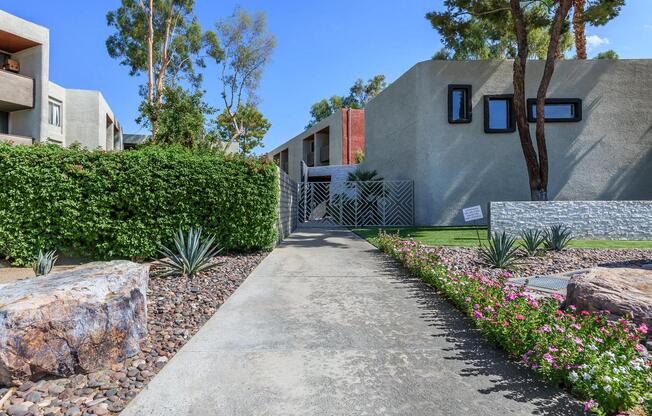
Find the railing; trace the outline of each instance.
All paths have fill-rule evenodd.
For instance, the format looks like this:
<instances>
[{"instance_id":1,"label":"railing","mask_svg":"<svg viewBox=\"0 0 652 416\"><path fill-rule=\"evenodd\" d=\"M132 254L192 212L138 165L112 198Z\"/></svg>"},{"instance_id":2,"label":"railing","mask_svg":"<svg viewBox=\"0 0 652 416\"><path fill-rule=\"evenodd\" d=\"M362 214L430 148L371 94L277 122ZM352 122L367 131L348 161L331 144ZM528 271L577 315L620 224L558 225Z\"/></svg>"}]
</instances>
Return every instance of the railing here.
<instances>
[{"instance_id":1,"label":"railing","mask_svg":"<svg viewBox=\"0 0 652 416\"><path fill-rule=\"evenodd\" d=\"M299 184L299 201L298 205L299 221L303 223L324 224L355 227L378 226L413 226L414 212L413 181L348 181L346 182L305 182Z\"/></svg>"}]
</instances>

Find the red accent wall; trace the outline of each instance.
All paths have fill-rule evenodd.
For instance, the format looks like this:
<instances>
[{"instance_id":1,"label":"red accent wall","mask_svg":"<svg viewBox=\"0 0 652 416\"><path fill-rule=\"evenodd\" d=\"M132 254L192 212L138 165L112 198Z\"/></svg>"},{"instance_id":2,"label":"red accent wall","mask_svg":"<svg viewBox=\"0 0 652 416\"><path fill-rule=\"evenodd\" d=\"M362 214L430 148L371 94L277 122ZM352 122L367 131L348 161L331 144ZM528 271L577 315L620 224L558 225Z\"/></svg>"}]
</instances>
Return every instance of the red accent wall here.
<instances>
[{"instance_id":1,"label":"red accent wall","mask_svg":"<svg viewBox=\"0 0 652 416\"><path fill-rule=\"evenodd\" d=\"M342 114L342 164L346 165L355 163L355 156L356 150L360 150L364 152L365 148L365 136L364 113L364 109L345 109L347 108L341 110ZM351 137L349 137L349 114L350 116L350 127Z\"/></svg>"}]
</instances>

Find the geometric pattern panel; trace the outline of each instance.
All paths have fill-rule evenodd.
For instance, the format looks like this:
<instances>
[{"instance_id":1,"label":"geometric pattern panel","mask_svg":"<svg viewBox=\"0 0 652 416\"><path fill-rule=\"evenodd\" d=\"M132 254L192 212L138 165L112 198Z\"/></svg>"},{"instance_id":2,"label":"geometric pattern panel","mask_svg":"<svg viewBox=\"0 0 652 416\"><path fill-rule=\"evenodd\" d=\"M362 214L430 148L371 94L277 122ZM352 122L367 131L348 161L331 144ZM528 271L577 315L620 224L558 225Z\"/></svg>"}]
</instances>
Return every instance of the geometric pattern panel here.
<instances>
[{"instance_id":1,"label":"geometric pattern panel","mask_svg":"<svg viewBox=\"0 0 652 416\"><path fill-rule=\"evenodd\" d=\"M413 181L358 181L356 182L303 182L298 185L298 207L299 222L306 223L335 225L355 227L388 226L408 226L413 225L414 211Z\"/></svg>"}]
</instances>

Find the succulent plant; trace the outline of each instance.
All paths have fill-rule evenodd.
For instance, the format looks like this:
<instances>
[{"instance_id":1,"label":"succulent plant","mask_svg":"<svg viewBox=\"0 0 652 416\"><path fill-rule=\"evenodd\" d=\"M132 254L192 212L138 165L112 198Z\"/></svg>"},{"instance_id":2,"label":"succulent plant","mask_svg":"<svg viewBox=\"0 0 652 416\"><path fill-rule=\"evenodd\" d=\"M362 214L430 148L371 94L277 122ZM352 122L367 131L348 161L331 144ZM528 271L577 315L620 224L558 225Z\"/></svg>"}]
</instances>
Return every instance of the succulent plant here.
<instances>
[{"instance_id":1,"label":"succulent plant","mask_svg":"<svg viewBox=\"0 0 652 416\"><path fill-rule=\"evenodd\" d=\"M163 266L161 277L175 275L186 276L191 279L198 273L218 265L212 260L222 249L214 245L215 239L215 235L208 235L202 242L202 227L196 229L191 227L185 234L180 228L176 233L173 238L176 251L165 246L161 246L159 251L165 258L160 261Z\"/></svg>"},{"instance_id":2,"label":"succulent plant","mask_svg":"<svg viewBox=\"0 0 652 416\"><path fill-rule=\"evenodd\" d=\"M485 263L492 267L505 269L509 269L516 265L518 261L518 248L515 247L516 239L507 235L504 231L501 234L495 233L489 238L487 245L481 248L481 256Z\"/></svg>"},{"instance_id":3,"label":"succulent plant","mask_svg":"<svg viewBox=\"0 0 652 416\"><path fill-rule=\"evenodd\" d=\"M539 252L540 248L545 241L544 233L540 230L531 229L529 230L525 230L521 232L521 246L522 248L528 256L534 256Z\"/></svg>"},{"instance_id":4,"label":"succulent plant","mask_svg":"<svg viewBox=\"0 0 652 416\"><path fill-rule=\"evenodd\" d=\"M556 251L560 251L567 247L572 239L572 233L570 229L566 225L561 224L551 226L545 233L544 236L545 239L544 244L547 250Z\"/></svg>"},{"instance_id":5,"label":"succulent plant","mask_svg":"<svg viewBox=\"0 0 652 416\"><path fill-rule=\"evenodd\" d=\"M49 274L52 270L52 269L58 258L55 250L49 251L44 253L42 250L39 250L38 256L34 261L32 267L34 272L36 276L40 276Z\"/></svg>"}]
</instances>

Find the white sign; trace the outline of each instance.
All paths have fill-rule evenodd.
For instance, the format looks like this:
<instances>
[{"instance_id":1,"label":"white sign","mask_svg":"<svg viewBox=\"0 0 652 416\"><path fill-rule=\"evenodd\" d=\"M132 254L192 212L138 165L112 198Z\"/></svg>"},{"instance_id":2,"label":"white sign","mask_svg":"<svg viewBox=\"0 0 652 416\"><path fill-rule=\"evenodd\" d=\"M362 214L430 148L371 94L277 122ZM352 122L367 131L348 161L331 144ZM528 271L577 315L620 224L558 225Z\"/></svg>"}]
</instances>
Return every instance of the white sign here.
<instances>
[{"instance_id":1,"label":"white sign","mask_svg":"<svg viewBox=\"0 0 652 416\"><path fill-rule=\"evenodd\" d=\"M483 215L481 207L478 205L470 207L466 208L463 208L463 214L465 222L473 221L476 220L483 219Z\"/></svg>"}]
</instances>

